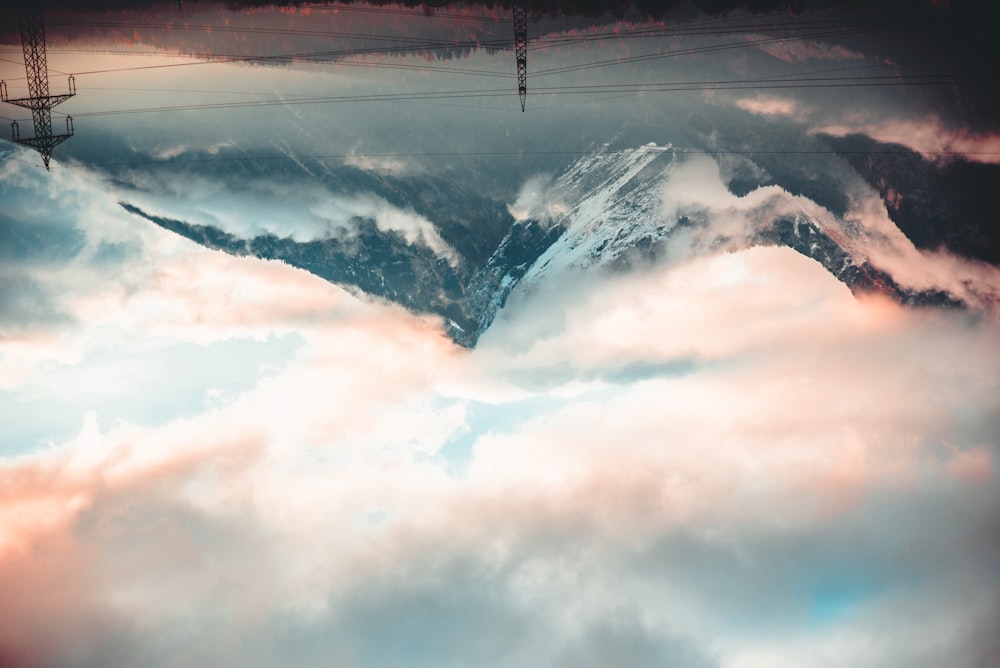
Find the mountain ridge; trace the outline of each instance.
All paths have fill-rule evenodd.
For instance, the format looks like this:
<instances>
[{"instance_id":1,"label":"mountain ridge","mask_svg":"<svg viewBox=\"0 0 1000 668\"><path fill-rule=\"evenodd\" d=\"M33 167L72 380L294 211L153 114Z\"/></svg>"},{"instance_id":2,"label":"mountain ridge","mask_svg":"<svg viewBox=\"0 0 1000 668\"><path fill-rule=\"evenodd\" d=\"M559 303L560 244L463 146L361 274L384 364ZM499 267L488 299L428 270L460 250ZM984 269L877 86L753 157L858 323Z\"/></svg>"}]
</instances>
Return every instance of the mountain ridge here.
<instances>
[{"instance_id":1,"label":"mountain ridge","mask_svg":"<svg viewBox=\"0 0 1000 668\"><path fill-rule=\"evenodd\" d=\"M970 305L960 296L939 288L917 289L904 286L869 259L864 247L872 242L863 230L835 216L817 216L809 201L774 185L760 187L740 196L723 190L712 194L722 208L714 211L709 203L684 200L683 184L672 183L680 169L710 168L681 160L672 146L650 143L634 149L612 151L606 147L577 160L538 188L521 209L509 204L507 218L487 237L500 242L460 238L477 234L477 216L498 209L497 203L476 203L469 195L458 199L458 210L440 209L431 222L456 249L458 260L452 263L421 242L407 239L397 230L380 228L374 218L354 217L351 230L341 229L321 239L298 241L269 232L247 239L209 225L198 225L156 215L123 200L119 204L127 211L204 246L232 254L284 261L361 295L387 299L414 312L441 316L450 337L458 344L472 349L518 286L529 286L565 270L618 271L674 255L736 251L758 245L786 246L818 262L856 294L880 293L906 306L964 308ZM394 204L411 206L404 192L425 192L414 184L402 189L383 177L384 186L400 197ZM471 217L445 231L441 220L456 220L463 215ZM448 202L448 192L436 192L431 202ZM712 175L693 174L701 182L712 183ZM431 213L433 203L412 208ZM496 243L487 258L487 246Z\"/></svg>"}]
</instances>

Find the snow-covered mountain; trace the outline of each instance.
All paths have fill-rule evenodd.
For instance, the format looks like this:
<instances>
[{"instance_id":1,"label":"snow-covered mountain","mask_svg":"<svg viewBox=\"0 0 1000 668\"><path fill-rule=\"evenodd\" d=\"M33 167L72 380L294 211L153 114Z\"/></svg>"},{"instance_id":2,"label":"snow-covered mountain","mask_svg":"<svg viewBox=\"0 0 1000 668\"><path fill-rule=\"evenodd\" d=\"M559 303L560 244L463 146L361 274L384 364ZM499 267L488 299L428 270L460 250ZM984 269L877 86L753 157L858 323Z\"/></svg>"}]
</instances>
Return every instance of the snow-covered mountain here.
<instances>
[{"instance_id":1,"label":"snow-covered mountain","mask_svg":"<svg viewBox=\"0 0 1000 668\"><path fill-rule=\"evenodd\" d=\"M439 315L453 340L472 348L512 293L568 271L620 271L649 262L670 262L700 254L735 251L757 245L784 245L815 260L856 292L880 292L909 305L990 308L990 299L968 281L900 281L882 261L920 263L926 259L891 221L875 230L857 216L833 213L787 184L762 183L736 189L712 157L651 143L631 149L602 148L573 162L556 176L531 178L514 202L502 202L475 192L472 187L425 176L410 180L382 175L374 180L350 166L334 174L340 181L362 183L367 192L428 219L438 233L434 236L452 250L446 258L423 236L408 236L372 217L355 216L350 228L339 228L320 238L305 241L272 233L243 236L213 226L174 220L122 201L123 208L205 246L234 254L281 260L358 293L399 303L412 311Z\"/></svg>"},{"instance_id":2,"label":"snow-covered mountain","mask_svg":"<svg viewBox=\"0 0 1000 668\"><path fill-rule=\"evenodd\" d=\"M571 270L621 269L652 260L668 261L693 255L740 250L755 245L785 245L818 262L855 292L880 292L904 304L955 307L974 301L973 307L985 306L975 295L952 294L942 289L899 285L890 273L873 262L870 251L877 248L898 253L897 245L914 252L914 247L898 229L891 234L869 230L857 221L834 214L806 198L775 185L757 187L741 197L728 190L714 160L702 154L690 156L665 147L648 144L633 151L593 155L579 161L557 179L549 193L549 200L569 202L566 215L556 223L567 231L542 254L522 279L523 285L543 280L547 275Z\"/></svg>"}]
</instances>

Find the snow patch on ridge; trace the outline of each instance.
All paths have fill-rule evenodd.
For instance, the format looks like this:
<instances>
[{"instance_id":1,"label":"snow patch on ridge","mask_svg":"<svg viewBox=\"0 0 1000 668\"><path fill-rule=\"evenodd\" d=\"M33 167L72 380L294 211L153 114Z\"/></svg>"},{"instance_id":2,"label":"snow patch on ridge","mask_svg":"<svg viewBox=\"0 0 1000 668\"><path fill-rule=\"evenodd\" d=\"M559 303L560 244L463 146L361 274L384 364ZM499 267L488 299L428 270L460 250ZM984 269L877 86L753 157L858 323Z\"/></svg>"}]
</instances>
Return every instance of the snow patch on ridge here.
<instances>
[{"instance_id":1,"label":"snow patch on ridge","mask_svg":"<svg viewBox=\"0 0 1000 668\"><path fill-rule=\"evenodd\" d=\"M886 216L862 215L855 209L842 218L808 198L776 185L762 186L740 197L727 188L714 158L696 154L681 161L673 148L648 144L632 151L600 152L580 159L547 188L549 201L573 203L558 224L565 230L525 273L519 284L530 289L546 276L600 267L621 269L641 257L670 261L743 250L758 245L786 245L817 261L856 292L880 291L906 304L952 306L964 304L990 312L999 271L980 268L976 274L967 262L949 262L938 254L921 253ZM984 286L985 297L970 287L974 284Z\"/></svg>"},{"instance_id":2,"label":"snow patch on ridge","mask_svg":"<svg viewBox=\"0 0 1000 668\"><path fill-rule=\"evenodd\" d=\"M595 263L605 263L616 260L626 251L639 245L655 243L663 239L672 226L660 213L659 186L675 165L676 157L670 146L661 147L651 143L635 150L590 155L578 161L556 181L550 192L564 202L575 202L559 222L567 228L565 233L543 253L525 275L523 281L537 280L543 274L571 267L585 268ZM667 161L664 166L657 165L654 177L640 178L644 171L657 161Z\"/></svg>"}]
</instances>

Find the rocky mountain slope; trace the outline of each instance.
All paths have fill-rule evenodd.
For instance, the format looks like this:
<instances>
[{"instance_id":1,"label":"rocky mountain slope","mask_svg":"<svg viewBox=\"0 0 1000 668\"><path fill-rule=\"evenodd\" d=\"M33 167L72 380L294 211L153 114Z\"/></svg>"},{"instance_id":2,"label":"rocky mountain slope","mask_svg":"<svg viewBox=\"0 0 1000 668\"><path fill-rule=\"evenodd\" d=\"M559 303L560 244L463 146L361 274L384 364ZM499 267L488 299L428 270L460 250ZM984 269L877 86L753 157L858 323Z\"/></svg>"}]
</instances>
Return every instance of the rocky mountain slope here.
<instances>
[{"instance_id":1,"label":"rocky mountain slope","mask_svg":"<svg viewBox=\"0 0 1000 668\"><path fill-rule=\"evenodd\" d=\"M440 315L451 337L462 346L473 347L513 290L565 271L620 271L637 264L699 254L733 251L755 245L782 245L817 261L855 292L878 292L910 305L961 307L963 296L936 289L915 290L899 284L888 272L872 263L865 249L879 241L867 231L776 185L759 187L739 196L723 188L699 196L684 184L690 179L712 186L712 159L701 155L699 163L667 146L647 145L628 150L599 150L576 161L560 174L535 185L535 193L510 206L447 183L413 185L383 177L379 183L380 195L425 214L455 253L447 259L430 248L368 218L356 218L350 230L341 229L323 238L304 242L267 233L246 239L211 226L192 224L151 213L124 201L124 209L207 247L230 253L284 261L360 294L395 302L413 311ZM708 169L708 174L690 174L693 168Z\"/></svg>"}]
</instances>

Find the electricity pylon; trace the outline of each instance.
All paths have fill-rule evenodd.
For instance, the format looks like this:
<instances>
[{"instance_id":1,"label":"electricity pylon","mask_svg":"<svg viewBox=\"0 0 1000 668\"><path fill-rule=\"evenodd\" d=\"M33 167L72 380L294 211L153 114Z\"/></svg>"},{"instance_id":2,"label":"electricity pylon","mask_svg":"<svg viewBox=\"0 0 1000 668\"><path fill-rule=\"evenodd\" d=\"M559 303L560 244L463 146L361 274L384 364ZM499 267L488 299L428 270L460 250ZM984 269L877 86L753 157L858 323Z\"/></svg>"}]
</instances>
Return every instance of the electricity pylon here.
<instances>
[{"instance_id":1,"label":"electricity pylon","mask_svg":"<svg viewBox=\"0 0 1000 668\"><path fill-rule=\"evenodd\" d=\"M49 95L48 73L44 27L41 6L37 3L22 3L18 9L18 21L28 87L29 97L14 99L8 98L6 82L0 81L0 100L31 110L35 136L21 139L17 121L11 123L12 138L14 142L30 146L40 153L47 170L53 148L74 134L72 117L66 117L66 133L54 135L52 131L51 108L76 95L74 76L69 76L67 94Z\"/></svg>"},{"instance_id":2,"label":"electricity pylon","mask_svg":"<svg viewBox=\"0 0 1000 668\"><path fill-rule=\"evenodd\" d=\"M527 10L523 0L514 2L512 7L515 38L515 51L517 67L518 89L522 111L524 113L526 98L526 66L527 44Z\"/></svg>"}]
</instances>

